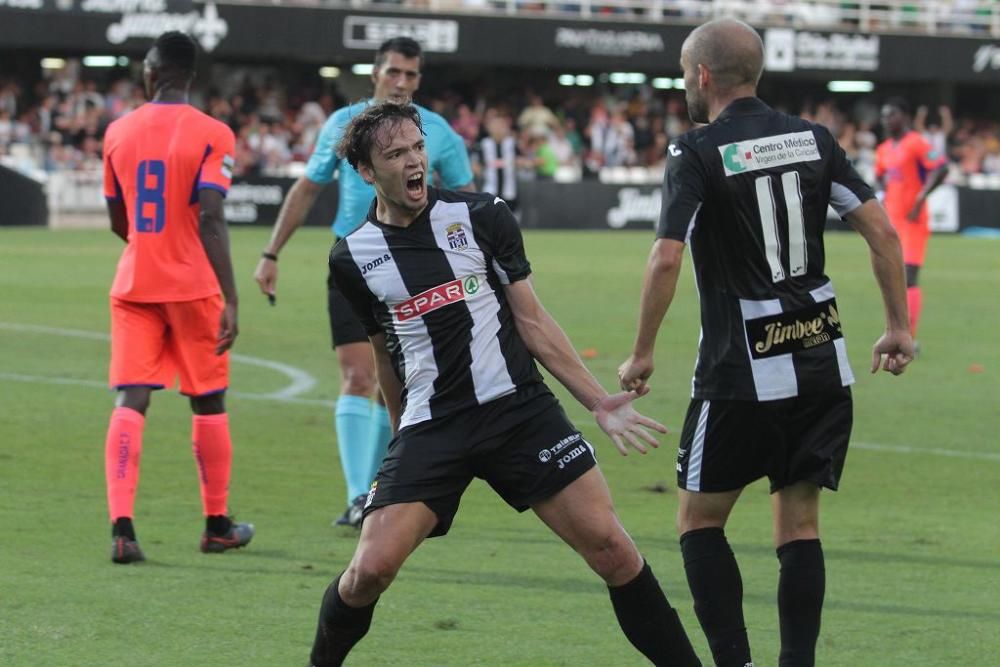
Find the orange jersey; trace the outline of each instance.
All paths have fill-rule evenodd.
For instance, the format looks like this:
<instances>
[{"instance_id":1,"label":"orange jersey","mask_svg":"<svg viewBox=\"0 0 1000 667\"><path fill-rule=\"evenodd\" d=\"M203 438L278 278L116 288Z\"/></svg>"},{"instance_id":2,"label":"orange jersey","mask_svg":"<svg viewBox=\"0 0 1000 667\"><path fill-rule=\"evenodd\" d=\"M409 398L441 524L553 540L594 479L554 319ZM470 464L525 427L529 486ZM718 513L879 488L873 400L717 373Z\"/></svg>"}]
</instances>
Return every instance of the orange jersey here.
<instances>
[{"instance_id":1,"label":"orange jersey","mask_svg":"<svg viewBox=\"0 0 1000 667\"><path fill-rule=\"evenodd\" d=\"M147 103L108 126L104 142L104 187L106 199L124 201L129 221L128 243L120 258L110 296L137 302L172 302L199 299L220 293L219 284L200 240L198 190L209 187L226 194L231 183L235 138L229 127L187 104Z\"/></svg>"},{"instance_id":2,"label":"orange jersey","mask_svg":"<svg viewBox=\"0 0 1000 667\"><path fill-rule=\"evenodd\" d=\"M930 173L946 163L944 156L934 150L928 141L916 131L911 130L898 140L888 139L879 145L876 152L875 173L878 178L884 178L885 188L885 197L884 204L889 215L894 221L903 220L912 208ZM926 210L921 216L926 217Z\"/></svg>"}]
</instances>

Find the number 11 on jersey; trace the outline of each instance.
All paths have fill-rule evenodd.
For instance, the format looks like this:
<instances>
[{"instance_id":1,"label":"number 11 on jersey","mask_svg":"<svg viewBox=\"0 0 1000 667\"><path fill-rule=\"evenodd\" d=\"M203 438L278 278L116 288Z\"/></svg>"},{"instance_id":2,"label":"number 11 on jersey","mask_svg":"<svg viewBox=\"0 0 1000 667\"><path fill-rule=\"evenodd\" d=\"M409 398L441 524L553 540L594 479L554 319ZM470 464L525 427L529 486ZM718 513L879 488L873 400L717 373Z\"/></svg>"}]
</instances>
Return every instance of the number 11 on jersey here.
<instances>
[{"instance_id":1,"label":"number 11 on jersey","mask_svg":"<svg viewBox=\"0 0 1000 667\"><path fill-rule=\"evenodd\" d=\"M795 170L781 173L781 188L787 213L788 225L789 267L787 273L781 262L781 244L777 220L777 206L772 179L770 175L761 176L755 179L755 186L766 256L771 272L773 282L780 282L790 276L798 276L806 274L807 260L807 252L805 240L804 218L800 188L799 174Z\"/></svg>"}]
</instances>

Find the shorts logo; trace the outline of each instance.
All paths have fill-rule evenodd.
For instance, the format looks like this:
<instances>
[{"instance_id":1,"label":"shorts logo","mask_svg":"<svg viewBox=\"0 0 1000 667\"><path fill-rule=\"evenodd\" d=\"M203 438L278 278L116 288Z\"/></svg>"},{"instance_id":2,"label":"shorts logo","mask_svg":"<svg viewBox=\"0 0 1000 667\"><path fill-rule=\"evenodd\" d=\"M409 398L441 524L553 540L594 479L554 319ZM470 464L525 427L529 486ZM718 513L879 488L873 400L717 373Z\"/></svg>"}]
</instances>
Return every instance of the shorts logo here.
<instances>
[{"instance_id":1,"label":"shorts logo","mask_svg":"<svg viewBox=\"0 0 1000 667\"><path fill-rule=\"evenodd\" d=\"M369 492L368 493L364 506L364 509L366 509L372 504L378 485L378 480L373 481Z\"/></svg>"},{"instance_id":2,"label":"shorts logo","mask_svg":"<svg viewBox=\"0 0 1000 667\"><path fill-rule=\"evenodd\" d=\"M446 227L446 234L450 249L462 251L468 249L468 241L461 223L456 223Z\"/></svg>"},{"instance_id":3,"label":"shorts logo","mask_svg":"<svg viewBox=\"0 0 1000 667\"><path fill-rule=\"evenodd\" d=\"M541 463L548 463L553 457L557 455L567 447L581 440L583 436L579 433L575 433L563 438L553 446L539 451L538 458ZM560 464L560 469L565 464Z\"/></svg>"},{"instance_id":4,"label":"shorts logo","mask_svg":"<svg viewBox=\"0 0 1000 667\"><path fill-rule=\"evenodd\" d=\"M463 301L467 295L462 280L457 279L428 290L396 305L393 310L396 318L400 322L409 320L426 314L452 303Z\"/></svg>"},{"instance_id":5,"label":"shorts logo","mask_svg":"<svg viewBox=\"0 0 1000 667\"><path fill-rule=\"evenodd\" d=\"M560 458L558 462L558 469L564 469L567 464L568 464L585 452L587 449L586 445L581 444L571 450Z\"/></svg>"},{"instance_id":6,"label":"shorts logo","mask_svg":"<svg viewBox=\"0 0 1000 667\"><path fill-rule=\"evenodd\" d=\"M815 137L811 130L789 133L732 143L718 147L726 176L730 176L747 172L817 160L821 159Z\"/></svg>"}]
</instances>

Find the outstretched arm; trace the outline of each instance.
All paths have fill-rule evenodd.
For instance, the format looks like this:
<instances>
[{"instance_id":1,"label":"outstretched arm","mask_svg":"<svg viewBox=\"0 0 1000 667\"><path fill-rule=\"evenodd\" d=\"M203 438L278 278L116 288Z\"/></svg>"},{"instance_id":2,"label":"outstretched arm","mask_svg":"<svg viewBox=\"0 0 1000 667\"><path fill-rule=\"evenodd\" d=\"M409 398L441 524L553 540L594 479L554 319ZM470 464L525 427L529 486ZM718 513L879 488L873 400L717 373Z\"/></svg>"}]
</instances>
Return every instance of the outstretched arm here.
<instances>
[{"instance_id":1,"label":"outstretched arm","mask_svg":"<svg viewBox=\"0 0 1000 667\"><path fill-rule=\"evenodd\" d=\"M914 357L914 347L909 328L904 269L901 249L898 237L881 205L875 200L870 200L848 213L846 217L863 237L870 248L872 269L880 289L884 305L886 325L885 333L878 339L873 348L871 372L876 372L879 368L897 375L901 374Z\"/></svg>"},{"instance_id":2,"label":"outstretched arm","mask_svg":"<svg viewBox=\"0 0 1000 667\"><path fill-rule=\"evenodd\" d=\"M518 332L533 356L583 405L593 413L598 423L612 440L622 455L627 455L627 444L642 453L647 453L646 445L657 447L659 442L643 427L666 433L664 426L636 412L631 406L631 400L646 392L624 392L610 396L585 366L563 330L543 307L528 280L520 280L505 286L506 297L513 313Z\"/></svg>"},{"instance_id":3,"label":"outstretched arm","mask_svg":"<svg viewBox=\"0 0 1000 667\"><path fill-rule=\"evenodd\" d=\"M654 371L653 355L658 331L673 299L683 257L684 243L672 239L662 238L655 242L649 257L641 297L638 330L632 354L619 368L619 379L622 388L643 394L648 391L647 381Z\"/></svg>"}]
</instances>

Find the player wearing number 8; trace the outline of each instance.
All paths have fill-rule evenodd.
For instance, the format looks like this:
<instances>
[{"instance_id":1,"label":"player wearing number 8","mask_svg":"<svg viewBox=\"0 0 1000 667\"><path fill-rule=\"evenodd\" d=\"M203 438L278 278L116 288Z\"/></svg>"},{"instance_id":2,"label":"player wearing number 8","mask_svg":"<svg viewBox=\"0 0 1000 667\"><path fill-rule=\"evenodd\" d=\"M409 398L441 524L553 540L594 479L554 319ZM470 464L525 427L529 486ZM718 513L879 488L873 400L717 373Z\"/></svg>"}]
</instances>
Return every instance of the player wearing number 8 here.
<instances>
[{"instance_id":1,"label":"player wearing number 8","mask_svg":"<svg viewBox=\"0 0 1000 667\"><path fill-rule=\"evenodd\" d=\"M731 510L745 485L769 477L774 515L774 541L781 567L778 592L782 667L812 667L826 580L817 524L820 488L838 488L852 423L851 374L832 283L825 273L823 235L828 205L851 222L870 246L873 270L885 303L886 331L874 346L872 368L899 374L912 358L900 243L885 213L826 128L773 110L755 96L762 69L763 43L752 27L723 18L694 29L680 51L689 113L694 122L707 124L677 138L669 151L657 241L649 258L633 355L619 369L622 388L643 391L652 371L656 334L673 298L685 244L690 246L701 304L702 329L691 399L681 436L677 462L679 495L678 524L685 567L696 610L718 666L743 667L752 663L743 614L740 572L723 530Z\"/></svg>"},{"instance_id":2,"label":"player wearing number 8","mask_svg":"<svg viewBox=\"0 0 1000 667\"><path fill-rule=\"evenodd\" d=\"M201 541L201 551L217 552L247 544L254 533L252 524L235 524L226 516L232 450L224 398L228 383L228 352L237 334L237 300L222 202L231 180L235 139L231 129L187 104L197 51L194 40L181 32L167 32L157 39L144 60L144 83L150 102L109 125L104 150L104 180L112 231L126 241L111 290L111 325L112 343L110 384L118 393L107 434L105 454L109 512L112 525L112 560L118 564L144 560L132 524L146 409L153 389L171 387L179 375L181 392L191 398L194 455L198 466L206 528Z\"/></svg>"}]
</instances>

